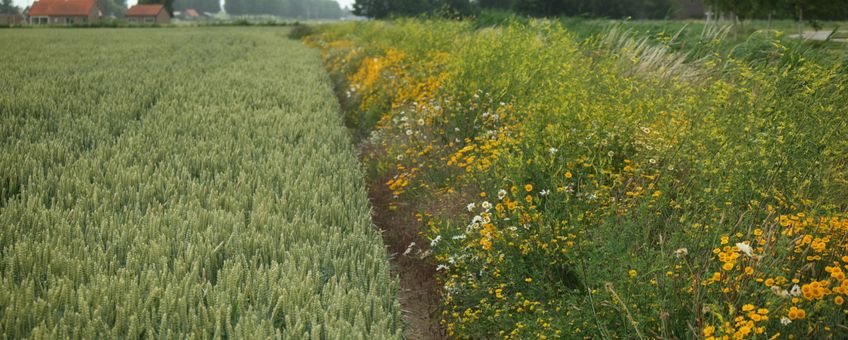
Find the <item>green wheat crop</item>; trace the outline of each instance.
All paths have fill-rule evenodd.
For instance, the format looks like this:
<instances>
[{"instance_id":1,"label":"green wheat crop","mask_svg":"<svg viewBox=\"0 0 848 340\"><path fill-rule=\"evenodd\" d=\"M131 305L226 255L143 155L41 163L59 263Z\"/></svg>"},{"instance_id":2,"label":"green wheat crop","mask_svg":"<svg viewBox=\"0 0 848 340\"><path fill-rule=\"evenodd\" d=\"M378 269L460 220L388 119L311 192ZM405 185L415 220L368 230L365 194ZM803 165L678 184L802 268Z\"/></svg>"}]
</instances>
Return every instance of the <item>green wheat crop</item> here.
<instances>
[{"instance_id":1,"label":"green wheat crop","mask_svg":"<svg viewBox=\"0 0 848 340\"><path fill-rule=\"evenodd\" d=\"M355 338L400 338L402 320L383 245L372 224L361 172L339 113L330 83L317 52L285 38L286 30L275 28L193 28L161 30L7 30L0 33L0 52L0 271L0 335L4 338Z\"/></svg>"}]
</instances>

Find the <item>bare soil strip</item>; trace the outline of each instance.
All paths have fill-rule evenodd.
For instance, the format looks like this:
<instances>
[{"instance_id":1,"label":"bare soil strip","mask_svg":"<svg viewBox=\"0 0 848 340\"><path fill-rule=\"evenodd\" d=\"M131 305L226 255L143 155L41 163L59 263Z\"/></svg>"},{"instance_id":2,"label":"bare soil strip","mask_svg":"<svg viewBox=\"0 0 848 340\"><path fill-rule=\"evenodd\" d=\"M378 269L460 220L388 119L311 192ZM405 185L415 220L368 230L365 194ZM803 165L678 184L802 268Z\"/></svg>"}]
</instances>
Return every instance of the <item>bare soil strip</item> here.
<instances>
[{"instance_id":1,"label":"bare soil strip","mask_svg":"<svg viewBox=\"0 0 848 340\"><path fill-rule=\"evenodd\" d=\"M405 335L407 339L447 339L446 335L440 324L438 315L439 301L438 283L435 278L435 266L426 259L420 259L416 256L404 256L403 253L412 242L419 246L423 246L428 242L418 234L418 223L413 217L414 211L408 206L401 206L395 211L389 211L389 205L392 199L392 194L383 181L376 181L369 186L369 195L374 210L373 221L382 232L382 237L391 256L391 262L394 273L399 277L401 290L397 293L407 324Z\"/></svg>"}]
</instances>

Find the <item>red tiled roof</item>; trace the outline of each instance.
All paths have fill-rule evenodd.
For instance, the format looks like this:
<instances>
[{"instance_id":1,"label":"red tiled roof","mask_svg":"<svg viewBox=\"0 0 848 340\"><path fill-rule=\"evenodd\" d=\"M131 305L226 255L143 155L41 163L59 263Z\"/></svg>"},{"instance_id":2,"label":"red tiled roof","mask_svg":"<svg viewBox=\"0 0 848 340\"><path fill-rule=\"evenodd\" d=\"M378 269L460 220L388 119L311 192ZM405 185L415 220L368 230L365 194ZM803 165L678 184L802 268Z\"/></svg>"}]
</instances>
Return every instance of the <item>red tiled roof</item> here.
<instances>
[{"instance_id":1,"label":"red tiled roof","mask_svg":"<svg viewBox=\"0 0 848 340\"><path fill-rule=\"evenodd\" d=\"M198 17L199 15L197 11L193 9L186 9L185 11L185 15L189 17Z\"/></svg>"},{"instance_id":2,"label":"red tiled roof","mask_svg":"<svg viewBox=\"0 0 848 340\"><path fill-rule=\"evenodd\" d=\"M129 9L125 14L125 16L156 16L165 9L164 5L160 4L147 4L145 5L136 5Z\"/></svg>"},{"instance_id":3,"label":"red tiled roof","mask_svg":"<svg viewBox=\"0 0 848 340\"><path fill-rule=\"evenodd\" d=\"M29 12L29 16L88 16L91 12L93 7L96 6L96 0L39 0L32 4Z\"/></svg>"}]
</instances>

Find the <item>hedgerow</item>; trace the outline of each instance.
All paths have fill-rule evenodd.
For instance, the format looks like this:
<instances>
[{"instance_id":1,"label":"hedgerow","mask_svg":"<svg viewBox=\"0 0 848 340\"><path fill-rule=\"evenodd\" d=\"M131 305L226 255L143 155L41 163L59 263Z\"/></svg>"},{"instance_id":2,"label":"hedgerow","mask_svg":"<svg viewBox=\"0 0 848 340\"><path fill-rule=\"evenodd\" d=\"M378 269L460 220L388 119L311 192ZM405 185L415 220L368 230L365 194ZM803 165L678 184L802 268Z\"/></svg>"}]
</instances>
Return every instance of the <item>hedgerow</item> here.
<instances>
[{"instance_id":1,"label":"hedgerow","mask_svg":"<svg viewBox=\"0 0 848 340\"><path fill-rule=\"evenodd\" d=\"M848 167L846 71L843 59L810 58L810 45L788 41L780 31L759 31L731 49L718 41L726 30L707 26L713 36L682 55L669 46L639 38L619 26L597 35L578 38L558 22L542 20L477 29L473 22L401 20L321 26L305 41L319 48L347 109L347 121L359 131L372 180L388 187L394 194L393 207L418 207L416 216L429 245L411 245L405 255L433 260L441 283L442 323L449 335L459 338L840 338L845 336L848 253Z\"/></svg>"}]
</instances>

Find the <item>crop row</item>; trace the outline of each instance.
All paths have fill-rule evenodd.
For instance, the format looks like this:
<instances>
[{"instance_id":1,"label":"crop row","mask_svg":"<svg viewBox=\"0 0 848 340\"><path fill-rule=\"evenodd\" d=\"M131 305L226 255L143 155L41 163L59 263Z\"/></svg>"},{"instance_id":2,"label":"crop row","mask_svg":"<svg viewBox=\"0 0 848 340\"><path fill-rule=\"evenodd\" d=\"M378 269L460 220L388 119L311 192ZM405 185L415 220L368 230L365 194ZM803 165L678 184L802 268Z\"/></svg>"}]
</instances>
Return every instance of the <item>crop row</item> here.
<instances>
[{"instance_id":1,"label":"crop row","mask_svg":"<svg viewBox=\"0 0 848 340\"><path fill-rule=\"evenodd\" d=\"M175 30L78 31L68 30L2 32L2 45L22 47L3 50L0 91L3 137L0 153L2 175L0 315L0 334L6 338L185 338L399 338L402 321L380 236L372 227L364 183L327 78L316 52L284 37L285 30L243 28L194 28Z\"/></svg>"}]
</instances>

